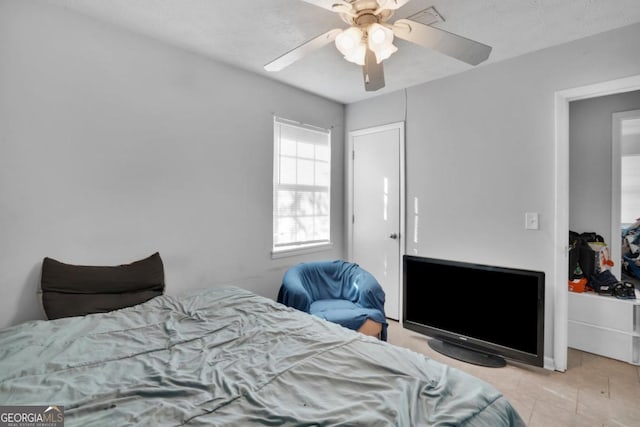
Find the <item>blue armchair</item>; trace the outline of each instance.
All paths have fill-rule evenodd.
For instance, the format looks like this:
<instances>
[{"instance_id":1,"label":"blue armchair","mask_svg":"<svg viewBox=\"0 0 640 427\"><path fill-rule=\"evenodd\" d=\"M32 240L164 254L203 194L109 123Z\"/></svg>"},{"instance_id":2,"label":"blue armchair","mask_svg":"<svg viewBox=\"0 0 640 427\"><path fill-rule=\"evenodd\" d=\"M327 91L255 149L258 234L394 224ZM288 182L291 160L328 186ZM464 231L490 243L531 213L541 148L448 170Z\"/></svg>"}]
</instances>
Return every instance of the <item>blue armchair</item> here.
<instances>
[{"instance_id":1,"label":"blue armchair","mask_svg":"<svg viewBox=\"0 0 640 427\"><path fill-rule=\"evenodd\" d=\"M381 286L373 276L357 264L339 260L331 261L310 262L298 264L286 271L278 295L277 302L317 316L345 327L371 335L377 335L383 341L387 340L387 323L384 310L385 294ZM379 333L371 333L372 329L371 325L376 325Z\"/></svg>"}]
</instances>

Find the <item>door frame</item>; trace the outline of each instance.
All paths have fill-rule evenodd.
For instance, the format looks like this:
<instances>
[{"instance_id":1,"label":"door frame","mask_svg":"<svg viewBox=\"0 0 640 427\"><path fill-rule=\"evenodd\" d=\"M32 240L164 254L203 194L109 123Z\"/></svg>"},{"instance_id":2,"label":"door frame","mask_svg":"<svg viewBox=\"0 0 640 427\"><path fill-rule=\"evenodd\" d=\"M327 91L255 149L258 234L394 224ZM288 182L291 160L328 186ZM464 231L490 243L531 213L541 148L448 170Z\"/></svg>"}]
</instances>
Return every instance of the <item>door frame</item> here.
<instances>
[{"instance_id":1,"label":"door frame","mask_svg":"<svg viewBox=\"0 0 640 427\"><path fill-rule=\"evenodd\" d=\"M402 288L402 257L406 251L406 241L405 237L406 233L405 208L406 204L405 189L405 121L400 121L387 124L355 130L349 132L345 156L347 160L346 169L347 186L346 197L346 207L347 253L347 259L351 261L353 258L353 228L354 208L353 204L354 190L354 176L353 172L354 150L354 138L359 136L391 130L398 130L400 139L399 168L399 184L400 188L399 201L399 250L398 257L399 261L398 294L398 304L399 322L401 322L402 314L403 289Z\"/></svg>"},{"instance_id":2,"label":"door frame","mask_svg":"<svg viewBox=\"0 0 640 427\"><path fill-rule=\"evenodd\" d=\"M573 101L632 91L640 89L640 75L628 77L564 90L556 91L555 96L555 201L554 272L554 332L553 336L555 369L564 372L567 368L568 330L568 288L567 284L568 266L569 199L569 103Z\"/></svg>"}]
</instances>

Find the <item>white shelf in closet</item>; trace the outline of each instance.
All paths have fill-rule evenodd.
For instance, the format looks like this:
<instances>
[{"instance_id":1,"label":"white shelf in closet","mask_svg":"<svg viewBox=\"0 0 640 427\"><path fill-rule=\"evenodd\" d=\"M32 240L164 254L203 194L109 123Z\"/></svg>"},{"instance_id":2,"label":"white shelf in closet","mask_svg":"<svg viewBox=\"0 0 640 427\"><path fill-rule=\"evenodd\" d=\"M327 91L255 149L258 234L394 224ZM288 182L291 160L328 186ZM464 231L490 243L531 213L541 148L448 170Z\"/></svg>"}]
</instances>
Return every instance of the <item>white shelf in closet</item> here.
<instances>
[{"instance_id":1,"label":"white shelf in closet","mask_svg":"<svg viewBox=\"0 0 640 427\"><path fill-rule=\"evenodd\" d=\"M636 291L636 300L621 299L611 296L602 296L592 292L577 293L569 292L568 305L568 346L577 349L630 363L636 365L640 365L640 292Z\"/></svg>"}]
</instances>

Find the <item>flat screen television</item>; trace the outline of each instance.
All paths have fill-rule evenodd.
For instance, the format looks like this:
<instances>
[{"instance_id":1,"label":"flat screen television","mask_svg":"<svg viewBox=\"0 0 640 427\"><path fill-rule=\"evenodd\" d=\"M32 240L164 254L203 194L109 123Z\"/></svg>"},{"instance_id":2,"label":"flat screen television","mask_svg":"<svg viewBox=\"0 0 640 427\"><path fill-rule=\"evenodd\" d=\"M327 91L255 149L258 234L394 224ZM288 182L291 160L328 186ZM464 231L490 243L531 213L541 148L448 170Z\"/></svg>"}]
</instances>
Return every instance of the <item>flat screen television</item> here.
<instances>
[{"instance_id":1,"label":"flat screen television","mask_svg":"<svg viewBox=\"0 0 640 427\"><path fill-rule=\"evenodd\" d=\"M505 366L506 359L542 367L544 360L544 348L545 276L543 272L422 257L411 255L403 255L403 300L402 327L432 337L428 342L430 347L439 352L454 358L479 365L496 367Z\"/></svg>"}]
</instances>

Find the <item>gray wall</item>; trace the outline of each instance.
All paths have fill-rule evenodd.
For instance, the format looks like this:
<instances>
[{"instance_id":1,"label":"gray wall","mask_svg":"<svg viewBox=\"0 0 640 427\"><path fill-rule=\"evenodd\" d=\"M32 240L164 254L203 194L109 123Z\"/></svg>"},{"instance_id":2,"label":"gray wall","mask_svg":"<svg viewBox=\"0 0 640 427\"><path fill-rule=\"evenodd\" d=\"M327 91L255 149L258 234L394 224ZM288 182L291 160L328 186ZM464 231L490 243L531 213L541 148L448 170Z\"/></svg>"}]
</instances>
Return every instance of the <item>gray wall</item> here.
<instances>
[{"instance_id":1,"label":"gray wall","mask_svg":"<svg viewBox=\"0 0 640 427\"><path fill-rule=\"evenodd\" d=\"M553 358L555 282L566 286L566 280L554 278L555 152L555 93L562 90L640 74L640 58L637 41L640 37L640 24L617 30L494 64L484 65L458 75L434 81L400 92L347 106L347 131L406 119L406 196L410 207L416 197L419 202L418 241L407 241L407 252L418 255L543 271L546 277L545 356ZM540 216L540 231L525 230L525 212L538 212ZM408 215L406 236L413 236L416 231L413 215ZM442 284L455 286L455 279Z\"/></svg>"},{"instance_id":2,"label":"gray wall","mask_svg":"<svg viewBox=\"0 0 640 427\"><path fill-rule=\"evenodd\" d=\"M0 287L0 327L42 317L36 291L39 284L41 261L46 256L76 264L119 264L137 260L159 251L165 263L168 294L178 294L186 289L234 283L275 299L285 267L307 259L331 259L343 257L343 181L344 106L243 71L234 69L147 38L140 37L50 5L19 0L1 0L0 5ZM297 257L272 260L270 254L272 238L272 114L321 126L333 126L332 225L333 250Z\"/></svg>"},{"instance_id":3,"label":"gray wall","mask_svg":"<svg viewBox=\"0 0 640 427\"><path fill-rule=\"evenodd\" d=\"M611 216L612 160L611 156L612 136L612 113L640 109L640 91L623 93L570 102L570 205L569 226L571 230L579 232L594 231L603 236L606 242L611 245L619 245L621 235L611 236Z\"/></svg>"}]
</instances>

